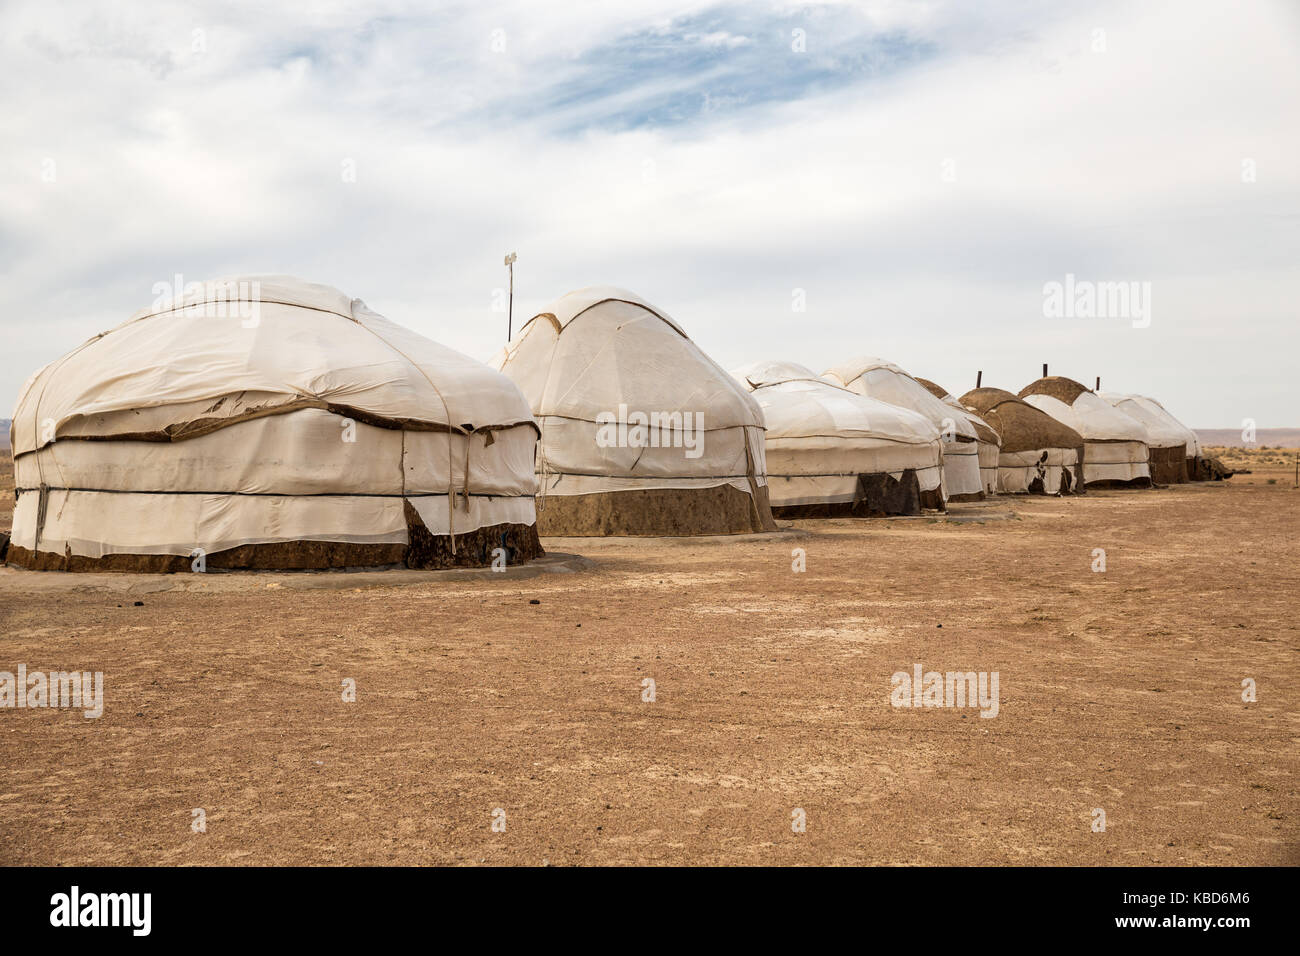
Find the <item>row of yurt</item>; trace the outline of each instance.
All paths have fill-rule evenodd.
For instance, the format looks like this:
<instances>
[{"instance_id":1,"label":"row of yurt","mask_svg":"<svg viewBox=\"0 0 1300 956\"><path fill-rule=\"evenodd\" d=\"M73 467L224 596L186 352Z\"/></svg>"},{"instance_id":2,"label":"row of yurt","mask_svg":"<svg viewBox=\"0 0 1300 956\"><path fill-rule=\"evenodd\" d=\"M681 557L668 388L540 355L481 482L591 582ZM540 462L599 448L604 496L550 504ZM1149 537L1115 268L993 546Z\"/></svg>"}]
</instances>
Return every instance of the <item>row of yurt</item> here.
<instances>
[{"instance_id":1,"label":"row of yurt","mask_svg":"<svg viewBox=\"0 0 1300 956\"><path fill-rule=\"evenodd\" d=\"M542 554L538 536L746 534L774 529L773 516L909 515L999 493L1069 494L1088 485L1180 480L1196 438L1149 398L1096 394L1071 380L1045 377L1017 395L980 387L960 398L879 358L855 358L822 374L786 361L759 362L727 374L663 311L623 289L593 288L570 293L528 321L488 367L390 322L333 288L277 275L206 282L152 306L36 373L21 392L11 431L18 494L8 561L27 568L129 570L341 568L394 565L433 568L520 562Z\"/></svg>"},{"instance_id":2,"label":"row of yurt","mask_svg":"<svg viewBox=\"0 0 1300 956\"><path fill-rule=\"evenodd\" d=\"M1060 376L1044 376L1022 389L1018 397L1078 432L1083 440L1083 480L1085 485L1124 485L1151 486L1149 439L1145 426L1076 381Z\"/></svg>"},{"instance_id":3,"label":"row of yurt","mask_svg":"<svg viewBox=\"0 0 1300 956\"><path fill-rule=\"evenodd\" d=\"M1017 398L1079 438L1078 451L1079 472L1082 485L1143 487L1196 480L1209 470L1204 467L1197 436L1153 399L1144 396L1097 392L1074 380L1059 376L1048 376L1044 366L1044 376L1022 389ZM1012 396L999 390L977 389L962 398L963 403L982 410L997 401L1005 409Z\"/></svg>"},{"instance_id":4,"label":"row of yurt","mask_svg":"<svg viewBox=\"0 0 1300 956\"><path fill-rule=\"evenodd\" d=\"M939 507L944 460L938 428L919 413L849 391L794 363L774 361L758 363L731 372L758 402L764 416L768 487L773 513L782 518L919 514L923 506Z\"/></svg>"}]
</instances>

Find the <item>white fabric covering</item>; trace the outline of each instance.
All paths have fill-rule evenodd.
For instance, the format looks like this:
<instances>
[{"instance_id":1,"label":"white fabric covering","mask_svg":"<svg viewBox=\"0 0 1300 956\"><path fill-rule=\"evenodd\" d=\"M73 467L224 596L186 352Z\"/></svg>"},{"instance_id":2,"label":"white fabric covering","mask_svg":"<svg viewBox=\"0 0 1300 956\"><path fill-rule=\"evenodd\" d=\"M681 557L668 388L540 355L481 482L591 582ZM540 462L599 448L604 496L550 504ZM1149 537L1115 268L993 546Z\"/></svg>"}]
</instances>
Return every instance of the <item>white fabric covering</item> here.
<instances>
[{"instance_id":1,"label":"white fabric covering","mask_svg":"<svg viewBox=\"0 0 1300 956\"><path fill-rule=\"evenodd\" d=\"M1078 464L1078 453L1076 449L1062 448L1051 448L1018 452L1002 452L999 457L998 470L998 488L1001 493L1028 493L1031 485L1036 478L1042 478L1044 493L1054 495L1060 493L1062 484L1062 472L1068 470L1073 474Z\"/></svg>"},{"instance_id":2,"label":"white fabric covering","mask_svg":"<svg viewBox=\"0 0 1300 956\"><path fill-rule=\"evenodd\" d=\"M975 429L964 409L946 404L897 365L875 357L858 357L826 371L823 376L827 381L855 392L923 415L937 428L943 439L943 467L946 496L980 495L985 487L980 474L978 439Z\"/></svg>"},{"instance_id":3,"label":"white fabric covering","mask_svg":"<svg viewBox=\"0 0 1300 956\"><path fill-rule=\"evenodd\" d=\"M1172 447L1181 444L1186 445L1186 457L1190 459L1200 456L1200 444L1195 432L1173 416L1156 400L1146 396L1103 392L1098 394L1113 406L1141 422L1147 430L1151 447Z\"/></svg>"},{"instance_id":4,"label":"white fabric covering","mask_svg":"<svg viewBox=\"0 0 1300 956\"><path fill-rule=\"evenodd\" d=\"M999 445L981 440L978 444L979 448L979 462L981 482L987 496L999 493L999 477L998 477L1001 454Z\"/></svg>"},{"instance_id":5,"label":"white fabric covering","mask_svg":"<svg viewBox=\"0 0 1300 956\"><path fill-rule=\"evenodd\" d=\"M994 495L998 493L998 476L999 458L1001 449L1000 442L987 441L977 428L978 453L981 484L986 495ZM962 405L960 401L950 393L945 393L941 400L968 419L974 425L982 426L995 436L998 432L973 410Z\"/></svg>"},{"instance_id":6,"label":"white fabric covering","mask_svg":"<svg viewBox=\"0 0 1300 956\"><path fill-rule=\"evenodd\" d=\"M213 293L214 285L170 308L167 303L146 310L40 370L25 386L14 415L13 450L16 456L64 435L72 423L99 437L140 431L137 413L148 412L153 427L175 426L201 418L234 418L280 406L310 402L342 406L376 418L455 427L512 425L532 420L516 391L485 365L395 324L330 287L281 276L252 276L217 281L225 288L257 288L256 315L247 319Z\"/></svg>"},{"instance_id":7,"label":"white fabric covering","mask_svg":"<svg viewBox=\"0 0 1300 956\"><path fill-rule=\"evenodd\" d=\"M1185 430L1170 416L1157 406L1152 406L1138 396L1120 395L1113 393L1098 393L1099 397L1106 401L1113 407L1139 422L1143 425L1147 435L1147 445L1154 448L1167 448L1186 444L1187 440Z\"/></svg>"},{"instance_id":8,"label":"white fabric covering","mask_svg":"<svg viewBox=\"0 0 1300 956\"><path fill-rule=\"evenodd\" d=\"M603 287L570 292L528 321L490 363L519 385L542 429L537 465L544 494L571 495L647 489L706 488L728 484L748 494L766 482L762 414L751 396L687 337L678 324L658 309L626 290ZM634 434L636 414L680 424L676 427L653 427ZM619 431L609 421L629 423L613 445L608 439Z\"/></svg>"},{"instance_id":9,"label":"white fabric covering","mask_svg":"<svg viewBox=\"0 0 1300 956\"><path fill-rule=\"evenodd\" d=\"M1099 481L1128 481L1150 477L1147 433L1143 424L1116 409L1092 391L1086 391L1079 394L1071 406L1049 395L1039 394L1022 395L1022 399L1078 432L1084 439L1083 481L1087 484Z\"/></svg>"},{"instance_id":10,"label":"white fabric covering","mask_svg":"<svg viewBox=\"0 0 1300 956\"><path fill-rule=\"evenodd\" d=\"M773 507L853 502L859 475L888 474L898 479L907 468L915 470L922 492L939 488L942 475L942 455L939 431L922 415L848 391L817 377L811 370L789 362L758 362L730 373L752 392L764 414L769 497Z\"/></svg>"},{"instance_id":11,"label":"white fabric covering","mask_svg":"<svg viewBox=\"0 0 1300 956\"><path fill-rule=\"evenodd\" d=\"M407 543L402 498L408 497L433 534L463 533L499 523L534 524L536 426L521 393L507 378L473 360L395 325L329 287L281 277L220 280L259 288L255 326L198 296L193 309L148 310L39 371L25 386L14 415L15 483L21 491L14 517L14 543L23 548L98 558L113 553L187 555L196 547L210 553L243 545L306 540L358 543ZM49 488L43 527L37 521L41 486Z\"/></svg>"}]
</instances>

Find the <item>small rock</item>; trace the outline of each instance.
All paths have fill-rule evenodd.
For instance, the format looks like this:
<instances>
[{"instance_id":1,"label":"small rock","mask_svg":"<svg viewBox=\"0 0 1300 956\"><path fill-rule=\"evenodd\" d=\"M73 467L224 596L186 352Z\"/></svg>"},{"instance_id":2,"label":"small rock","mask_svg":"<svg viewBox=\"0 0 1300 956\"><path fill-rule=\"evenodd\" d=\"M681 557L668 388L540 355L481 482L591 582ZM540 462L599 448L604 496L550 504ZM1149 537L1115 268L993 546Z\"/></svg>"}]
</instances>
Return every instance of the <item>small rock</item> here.
<instances>
[{"instance_id":1,"label":"small rock","mask_svg":"<svg viewBox=\"0 0 1300 956\"><path fill-rule=\"evenodd\" d=\"M140 607L144 606L144 602L142 601L135 601L133 606Z\"/></svg>"},{"instance_id":2,"label":"small rock","mask_svg":"<svg viewBox=\"0 0 1300 956\"><path fill-rule=\"evenodd\" d=\"M532 605L540 605L540 600L536 599L530 599L529 604Z\"/></svg>"}]
</instances>

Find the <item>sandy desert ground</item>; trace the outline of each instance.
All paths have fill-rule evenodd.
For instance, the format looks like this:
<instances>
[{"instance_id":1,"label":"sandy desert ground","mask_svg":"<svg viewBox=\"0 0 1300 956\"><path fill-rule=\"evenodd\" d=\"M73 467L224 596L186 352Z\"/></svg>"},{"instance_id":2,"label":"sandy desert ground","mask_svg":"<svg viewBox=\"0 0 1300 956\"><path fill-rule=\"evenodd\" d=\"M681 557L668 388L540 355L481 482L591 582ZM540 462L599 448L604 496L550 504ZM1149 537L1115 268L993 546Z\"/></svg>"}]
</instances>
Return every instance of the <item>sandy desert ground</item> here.
<instances>
[{"instance_id":1,"label":"sandy desert ground","mask_svg":"<svg viewBox=\"0 0 1300 956\"><path fill-rule=\"evenodd\" d=\"M97 721L66 710L0 710L0 864L1203 864L1298 864L1299 507L1291 452L1224 483L954 506L949 517L788 523L780 533L741 539L546 539L554 558L533 572L78 576L0 570L0 668L103 670L106 712ZM894 709L889 676L919 663L930 670L998 671L1001 705L994 720L969 709ZM0 528L8 527L12 482L0 477ZM1258 702L1241 701L1244 678L1258 682ZM806 550L807 572L791 572L793 548ZM1093 548L1106 549L1107 571L1092 573ZM206 811L206 833L192 832L193 809ZM356 680L357 702L342 701L343 680ZM1092 832L1094 807L1106 811L1106 832ZM806 812L806 833L792 831L795 808ZM643 679L655 680L655 701L643 702ZM491 829L496 808L505 811L505 832Z\"/></svg>"}]
</instances>

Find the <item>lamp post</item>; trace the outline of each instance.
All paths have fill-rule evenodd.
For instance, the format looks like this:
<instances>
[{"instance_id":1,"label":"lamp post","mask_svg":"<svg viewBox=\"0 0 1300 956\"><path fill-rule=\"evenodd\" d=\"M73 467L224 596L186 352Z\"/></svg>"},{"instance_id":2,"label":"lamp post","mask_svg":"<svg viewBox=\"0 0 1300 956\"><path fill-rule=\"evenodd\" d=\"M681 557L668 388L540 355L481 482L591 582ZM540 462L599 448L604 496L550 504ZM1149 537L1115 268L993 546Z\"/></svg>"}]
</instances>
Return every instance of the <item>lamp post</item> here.
<instances>
[{"instance_id":1,"label":"lamp post","mask_svg":"<svg viewBox=\"0 0 1300 956\"><path fill-rule=\"evenodd\" d=\"M511 339L512 331L513 286L513 265L517 258L516 252L512 252L504 257L504 264L509 268L509 292L508 315L508 328L507 341Z\"/></svg>"}]
</instances>

